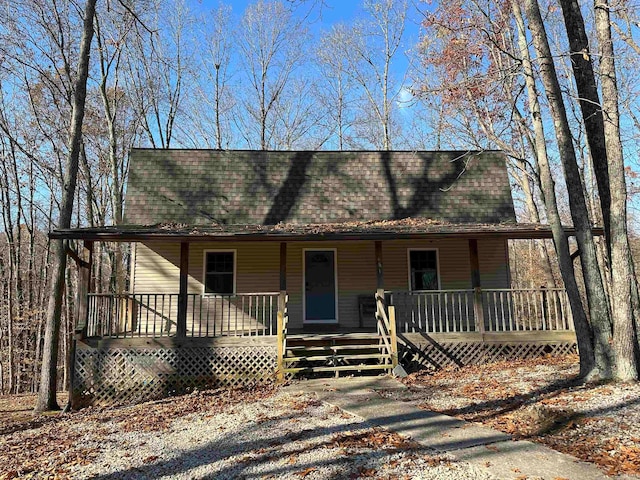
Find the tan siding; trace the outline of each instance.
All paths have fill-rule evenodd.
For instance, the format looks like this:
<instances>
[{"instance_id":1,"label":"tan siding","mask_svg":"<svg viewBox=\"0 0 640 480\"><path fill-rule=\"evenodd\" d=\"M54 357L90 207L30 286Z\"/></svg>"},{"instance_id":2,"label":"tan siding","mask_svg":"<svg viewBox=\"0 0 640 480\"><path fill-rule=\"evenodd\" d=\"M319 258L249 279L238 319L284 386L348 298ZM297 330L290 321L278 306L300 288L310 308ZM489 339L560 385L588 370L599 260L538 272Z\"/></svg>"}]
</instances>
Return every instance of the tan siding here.
<instances>
[{"instance_id":1,"label":"tan siding","mask_svg":"<svg viewBox=\"0 0 640 480\"><path fill-rule=\"evenodd\" d=\"M179 289L179 274L180 244L176 242L137 243L135 260L136 264L133 285L133 293L178 293Z\"/></svg>"},{"instance_id":2,"label":"tan siding","mask_svg":"<svg viewBox=\"0 0 640 480\"><path fill-rule=\"evenodd\" d=\"M279 290L279 242L245 242L205 243L192 243L190 247L189 276L190 280L189 289L190 293L203 293L203 279L204 255L205 251L227 250L236 250L236 293L275 292Z\"/></svg>"},{"instance_id":3,"label":"tan siding","mask_svg":"<svg viewBox=\"0 0 640 480\"><path fill-rule=\"evenodd\" d=\"M482 288L494 289L497 288L510 288L508 266L507 260L508 256L507 249L507 241L504 239L497 238L495 239L482 239L478 241L479 258Z\"/></svg>"},{"instance_id":4,"label":"tan siding","mask_svg":"<svg viewBox=\"0 0 640 480\"><path fill-rule=\"evenodd\" d=\"M318 249L337 248L338 268L337 272L339 293L338 315L340 326L357 328L359 320L357 295L373 295L376 285L374 241L344 241L339 242L290 242L287 247L287 289L289 296L289 318L291 328L300 328L303 323L303 248ZM279 288L279 242L259 242L191 243L190 248L189 275L188 287L190 293L202 293L204 250L236 250L236 289L237 293L260 292L276 292ZM437 248L438 254L441 289L471 289L469 248L467 239L424 240L423 241L396 240L383 242L383 261L385 289L404 291L409 289L407 252L409 248ZM150 242L145 244L137 244L135 251L135 265L132 285L135 293L179 293L179 261L180 245L176 242ZM483 239L478 242L479 246L481 280L483 288L508 288L508 269L506 261L506 241L499 239Z\"/></svg>"},{"instance_id":5,"label":"tan siding","mask_svg":"<svg viewBox=\"0 0 640 480\"><path fill-rule=\"evenodd\" d=\"M408 249L437 249L440 275L440 289L466 289L471 288L470 271L470 263L467 239L448 239L446 240L422 240L418 241L402 240L383 242L383 254L385 285L385 289L407 291L410 287L409 282Z\"/></svg>"}]
</instances>

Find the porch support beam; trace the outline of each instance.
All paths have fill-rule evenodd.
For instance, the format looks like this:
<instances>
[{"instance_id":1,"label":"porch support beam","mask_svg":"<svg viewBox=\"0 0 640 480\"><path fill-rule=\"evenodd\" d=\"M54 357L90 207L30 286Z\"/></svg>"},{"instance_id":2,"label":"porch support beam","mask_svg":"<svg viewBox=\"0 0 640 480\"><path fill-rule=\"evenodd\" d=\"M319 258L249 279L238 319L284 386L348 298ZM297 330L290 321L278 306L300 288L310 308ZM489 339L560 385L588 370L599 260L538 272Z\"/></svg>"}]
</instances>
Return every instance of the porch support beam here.
<instances>
[{"instance_id":1,"label":"porch support beam","mask_svg":"<svg viewBox=\"0 0 640 480\"><path fill-rule=\"evenodd\" d=\"M382 241L375 241L375 249L376 271L376 277L377 291L384 290L384 275L383 268L382 245Z\"/></svg>"},{"instance_id":2,"label":"porch support beam","mask_svg":"<svg viewBox=\"0 0 640 480\"><path fill-rule=\"evenodd\" d=\"M468 239L470 259L471 275L472 287L474 291L473 302L476 331L484 333L485 329L484 313L484 309L482 296L479 260L478 242L477 239Z\"/></svg>"},{"instance_id":3,"label":"porch support beam","mask_svg":"<svg viewBox=\"0 0 640 480\"><path fill-rule=\"evenodd\" d=\"M181 242L180 255L179 288L179 293L177 319L177 337L182 338L186 337L187 313L188 297L187 293L188 279L189 251L189 242Z\"/></svg>"},{"instance_id":4,"label":"porch support beam","mask_svg":"<svg viewBox=\"0 0 640 480\"><path fill-rule=\"evenodd\" d=\"M76 302L76 324L75 333L81 339L85 337L88 315L88 294L91 290L90 285L91 273L93 258L93 241L84 241L84 251L77 254L71 249L67 250L68 254L75 260L78 271L78 284Z\"/></svg>"},{"instance_id":5,"label":"porch support beam","mask_svg":"<svg viewBox=\"0 0 640 480\"><path fill-rule=\"evenodd\" d=\"M69 401L65 409L71 408L74 409L78 407L78 398L74 384L76 367L76 357L77 341L85 338L87 333L87 325L89 313L89 293L91 290L91 275L93 260L93 241L83 241L85 254L84 256L81 251L80 255L71 255L76 262L78 270L78 282L76 304L76 325L70 347L68 368L69 384ZM86 255L87 260L81 259Z\"/></svg>"},{"instance_id":6,"label":"porch support beam","mask_svg":"<svg viewBox=\"0 0 640 480\"><path fill-rule=\"evenodd\" d=\"M286 277L287 271L286 272L287 250L287 242L281 242L280 245L280 291L287 291L287 281Z\"/></svg>"}]
</instances>

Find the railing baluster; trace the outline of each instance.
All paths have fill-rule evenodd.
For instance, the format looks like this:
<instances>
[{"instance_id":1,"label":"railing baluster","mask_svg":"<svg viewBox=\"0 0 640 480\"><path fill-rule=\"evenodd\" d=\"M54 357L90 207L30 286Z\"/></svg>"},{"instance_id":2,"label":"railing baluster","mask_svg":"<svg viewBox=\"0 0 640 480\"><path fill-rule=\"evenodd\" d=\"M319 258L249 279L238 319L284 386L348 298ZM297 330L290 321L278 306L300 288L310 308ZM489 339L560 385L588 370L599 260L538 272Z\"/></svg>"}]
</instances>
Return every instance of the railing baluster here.
<instances>
[{"instance_id":1,"label":"railing baluster","mask_svg":"<svg viewBox=\"0 0 640 480\"><path fill-rule=\"evenodd\" d=\"M213 335L215 338L216 334L216 329L218 325L218 300L217 298L213 298ZM208 307L211 308L211 306Z\"/></svg>"},{"instance_id":2,"label":"railing baluster","mask_svg":"<svg viewBox=\"0 0 640 480\"><path fill-rule=\"evenodd\" d=\"M227 309L227 335L231 335L231 306L230 299L227 297L226 305Z\"/></svg>"},{"instance_id":3,"label":"railing baluster","mask_svg":"<svg viewBox=\"0 0 640 480\"><path fill-rule=\"evenodd\" d=\"M466 321L466 330L467 332L471 331L470 312L469 303L469 295L467 292L465 295Z\"/></svg>"},{"instance_id":4,"label":"railing baluster","mask_svg":"<svg viewBox=\"0 0 640 480\"><path fill-rule=\"evenodd\" d=\"M201 300L201 309L202 311L202 306L203 304L206 312L205 325L205 337L209 337L209 330L210 310L210 306L209 297L207 296L202 296L200 302ZM202 316L201 318L201 323L202 321Z\"/></svg>"},{"instance_id":5,"label":"railing baluster","mask_svg":"<svg viewBox=\"0 0 640 480\"><path fill-rule=\"evenodd\" d=\"M501 307L503 318L503 322L507 321L506 322L509 326L509 331L513 331L513 327L510 315L509 316L509 311L507 308L506 315L506 320L505 317L505 303L508 307L510 301L509 298L509 293L507 292L501 292ZM505 327L506 329L506 325L505 323Z\"/></svg>"}]
</instances>

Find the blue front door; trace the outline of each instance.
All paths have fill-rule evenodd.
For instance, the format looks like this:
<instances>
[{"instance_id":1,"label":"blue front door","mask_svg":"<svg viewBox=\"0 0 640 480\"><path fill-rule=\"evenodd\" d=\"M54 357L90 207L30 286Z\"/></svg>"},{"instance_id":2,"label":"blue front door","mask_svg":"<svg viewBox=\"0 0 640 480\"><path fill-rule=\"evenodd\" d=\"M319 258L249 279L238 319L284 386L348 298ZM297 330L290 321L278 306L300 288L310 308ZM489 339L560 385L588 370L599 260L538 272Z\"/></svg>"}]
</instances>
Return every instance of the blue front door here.
<instances>
[{"instance_id":1,"label":"blue front door","mask_svg":"<svg viewBox=\"0 0 640 480\"><path fill-rule=\"evenodd\" d=\"M305 266L304 271L305 293L305 317L303 321L313 323L333 323L337 322L337 303L335 257L335 250L305 250L304 255Z\"/></svg>"}]
</instances>

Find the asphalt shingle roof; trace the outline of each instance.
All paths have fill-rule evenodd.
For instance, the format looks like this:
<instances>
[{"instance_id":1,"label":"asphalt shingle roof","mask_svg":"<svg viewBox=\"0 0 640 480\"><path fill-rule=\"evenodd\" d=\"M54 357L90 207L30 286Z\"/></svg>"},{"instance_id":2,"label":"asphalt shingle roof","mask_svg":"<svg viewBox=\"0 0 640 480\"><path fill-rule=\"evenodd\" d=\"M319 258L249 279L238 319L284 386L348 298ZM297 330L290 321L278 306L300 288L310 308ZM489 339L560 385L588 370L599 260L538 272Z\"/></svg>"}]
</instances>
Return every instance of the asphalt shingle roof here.
<instances>
[{"instance_id":1,"label":"asphalt shingle roof","mask_svg":"<svg viewBox=\"0 0 640 480\"><path fill-rule=\"evenodd\" d=\"M125 204L125 224L149 225L163 223L180 223L192 225L230 224L274 225L279 223L298 224L315 224L355 221L394 220L405 218L424 218L446 222L496 223L515 222L514 208L503 154L499 152L373 152L303 151L298 152L134 149L131 153L130 171Z\"/></svg>"}]
</instances>

